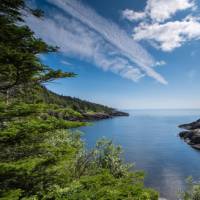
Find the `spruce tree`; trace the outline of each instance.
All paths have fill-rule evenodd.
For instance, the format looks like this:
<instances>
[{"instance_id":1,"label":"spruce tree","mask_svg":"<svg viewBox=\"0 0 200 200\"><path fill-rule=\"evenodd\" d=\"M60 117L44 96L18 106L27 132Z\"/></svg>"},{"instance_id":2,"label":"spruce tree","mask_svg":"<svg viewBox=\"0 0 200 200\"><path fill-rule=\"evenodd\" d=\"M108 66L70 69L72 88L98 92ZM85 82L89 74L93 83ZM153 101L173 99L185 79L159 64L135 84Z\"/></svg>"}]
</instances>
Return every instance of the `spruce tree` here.
<instances>
[{"instance_id":1,"label":"spruce tree","mask_svg":"<svg viewBox=\"0 0 200 200\"><path fill-rule=\"evenodd\" d=\"M63 129L77 127L84 123L68 122L48 115L49 105L42 104L31 102L26 99L22 102L22 97L28 93L29 96L37 95L37 89L41 83L54 80L58 78L73 77L75 74L55 70L41 63L37 54L53 52L58 49L48 45L40 39L35 37L34 34L27 25L23 24L23 16L20 11L30 12L39 18L42 13L40 10L33 10L27 6L23 0L1 0L0 5L0 24L1 28L0 33L0 90L1 94L0 109L0 150L1 148L0 158L1 196L5 199L19 199L25 197L37 196L40 199L55 184L62 184L69 179L62 178L68 175L64 169L70 159L79 148L79 141L74 145L76 139ZM65 165L62 163L66 161Z\"/></svg>"}]
</instances>

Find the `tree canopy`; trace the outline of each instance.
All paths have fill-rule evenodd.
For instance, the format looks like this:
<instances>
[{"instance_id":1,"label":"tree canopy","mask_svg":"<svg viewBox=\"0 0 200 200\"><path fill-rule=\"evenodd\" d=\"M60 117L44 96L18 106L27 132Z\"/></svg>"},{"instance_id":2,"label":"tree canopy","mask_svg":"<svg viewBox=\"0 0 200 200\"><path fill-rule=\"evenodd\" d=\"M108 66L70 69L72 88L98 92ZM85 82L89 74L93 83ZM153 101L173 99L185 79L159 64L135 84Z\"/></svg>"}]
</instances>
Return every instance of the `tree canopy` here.
<instances>
[{"instance_id":1,"label":"tree canopy","mask_svg":"<svg viewBox=\"0 0 200 200\"><path fill-rule=\"evenodd\" d=\"M15 86L24 85L31 82L36 83L41 83L53 80L59 78L72 77L76 74L73 73L63 72L60 70L55 70L41 63L37 54L54 52L59 48L50 46L40 39L35 37L33 32L29 28L28 26L23 23L23 16L19 10L26 10L37 16L40 16L41 11L31 9L27 7L23 0L16 0L12 1L8 0L1 0L0 13L0 24L1 28L0 35L0 64L1 68L0 77L0 91L3 92L14 87Z\"/></svg>"}]
</instances>

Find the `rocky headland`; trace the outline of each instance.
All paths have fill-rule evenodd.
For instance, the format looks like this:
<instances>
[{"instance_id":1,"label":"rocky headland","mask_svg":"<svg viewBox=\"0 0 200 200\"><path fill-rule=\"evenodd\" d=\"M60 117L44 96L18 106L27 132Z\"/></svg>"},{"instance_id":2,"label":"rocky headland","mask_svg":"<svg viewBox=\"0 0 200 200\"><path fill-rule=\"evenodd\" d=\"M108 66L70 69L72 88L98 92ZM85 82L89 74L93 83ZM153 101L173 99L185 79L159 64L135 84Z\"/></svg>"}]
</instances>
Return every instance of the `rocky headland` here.
<instances>
[{"instance_id":1,"label":"rocky headland","mask_svg":"<svg viewBox=\"0 0 200 200\"><path fill-rule=\"evenodd\" d=\"M94 121L98 120L107 119L115 117L129 116L129 114L125 112L114 110L116 111L114 111L110 113L86 113L82 114L83 116L83 120L90 121Z\"/></svg>"},{"instance_id":2,"label":"rocky headland","mask_svg":"<svg viewBox=\"0 0 200 200\"><path fill-rule=\"evenodd\" d=\"M180 131L179 136L182 138L191 146L196 149L200 150L200 119L196 121L188 124L184 124L179 126L179 128L185 129L186 130L181 132Z\"/></svg>"}]
</instances>

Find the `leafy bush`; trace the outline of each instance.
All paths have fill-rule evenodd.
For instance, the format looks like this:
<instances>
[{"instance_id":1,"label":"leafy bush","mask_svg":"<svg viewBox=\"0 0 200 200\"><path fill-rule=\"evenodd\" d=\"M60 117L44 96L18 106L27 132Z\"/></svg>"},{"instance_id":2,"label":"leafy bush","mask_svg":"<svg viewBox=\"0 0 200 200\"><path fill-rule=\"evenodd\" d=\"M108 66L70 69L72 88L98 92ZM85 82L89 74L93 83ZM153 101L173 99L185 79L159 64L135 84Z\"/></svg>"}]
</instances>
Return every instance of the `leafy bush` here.
<instances>
[{"instance_id":1,"label":"leafy bush","mask_svg":"<svg viewBox=\"0 0 200 200\"><path fill-rule=\"evenodd\" d=\"M179 195L182 200L200 200L200 185L199 183L195 183L192 178L193 177L189 177L187 180L187 186L185 191L180 193L180 195Z\"/></svg>"}]
</instances>

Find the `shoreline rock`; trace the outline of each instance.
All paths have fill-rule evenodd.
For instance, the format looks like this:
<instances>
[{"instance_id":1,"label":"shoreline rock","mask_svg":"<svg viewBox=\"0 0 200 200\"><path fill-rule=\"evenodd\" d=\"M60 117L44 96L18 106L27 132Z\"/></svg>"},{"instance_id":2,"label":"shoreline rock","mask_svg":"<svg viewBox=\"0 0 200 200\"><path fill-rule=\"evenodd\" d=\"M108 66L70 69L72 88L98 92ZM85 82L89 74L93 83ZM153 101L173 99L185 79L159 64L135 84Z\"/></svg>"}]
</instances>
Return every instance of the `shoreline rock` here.
<instances>
[{"instance_id":1,"label":"shoreline rock","mask_svg":"<svg viewBox=\"0 0 200 200\"><path fill-rule=\"evenodd\" d=\"M118 117L129 116L129 114L125 112L117 111L115 111L109 114L107 113L101 113L87 114L83 114L83 117L85 121L93 121L107 119L115 117Z\"/></svg>"},{"instance_id":2,"label":"shoreline rock","mask_svg":"<svg viewBox=\"0 0 200 200\"><path fill-rule=\"evenodd\" d=\"M182 128L187 130L200 129L200 119L196 121L191 123L185 124L180 125L179 128Z\"/></svg>"},{"instance_id":3,"label":"shoreline rock","mask_svg":"<svg viewBox=\"0 0 200 200\"><path fill-rule=\"evenodd\" d=\"M184 138L184 141L192 147L198 150L200 150L200 119L196 121L188 124L184 124L179 126L179 128L185 129L187 131L183 131L179 133L179 135L183 140Z\"/></svg>"}]
</instances>

